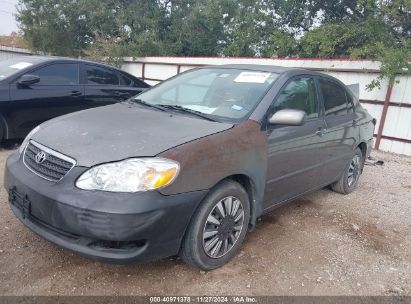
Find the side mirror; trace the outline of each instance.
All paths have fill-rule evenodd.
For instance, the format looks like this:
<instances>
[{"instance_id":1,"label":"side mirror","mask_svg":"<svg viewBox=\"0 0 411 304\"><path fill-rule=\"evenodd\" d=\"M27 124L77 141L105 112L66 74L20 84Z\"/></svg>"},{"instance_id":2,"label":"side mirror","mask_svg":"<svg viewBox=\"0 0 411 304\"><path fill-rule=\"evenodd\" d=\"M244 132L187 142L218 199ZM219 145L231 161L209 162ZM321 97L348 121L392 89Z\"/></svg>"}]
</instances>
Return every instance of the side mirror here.
<instances>
[{"instance_id":1,"label":"side mirror","mask_svg":"<svg viewBox=\"0 0 411 304\"><path fill-rule=\"evenodd\" d=\"M26 75L21 76L17 83L20 85L25 86L29 86L34 84L40 82L40 77L36 76L37 75L24 74Z\"/></svg>"},{"instance_id":2,"label":"side mirror","mask_svg":"<svg viewBox=\"0 0 411 304\"><path fill-rule=\"evenodd\" d=\"M299 110L287 109L282 109L284 110L280 110L273 114L273 116L269 119L269 123L273 125L284 125L295 126L299 126L303 125L306 115L307 114L303 111Z\"/></svg>"}]
</instances>

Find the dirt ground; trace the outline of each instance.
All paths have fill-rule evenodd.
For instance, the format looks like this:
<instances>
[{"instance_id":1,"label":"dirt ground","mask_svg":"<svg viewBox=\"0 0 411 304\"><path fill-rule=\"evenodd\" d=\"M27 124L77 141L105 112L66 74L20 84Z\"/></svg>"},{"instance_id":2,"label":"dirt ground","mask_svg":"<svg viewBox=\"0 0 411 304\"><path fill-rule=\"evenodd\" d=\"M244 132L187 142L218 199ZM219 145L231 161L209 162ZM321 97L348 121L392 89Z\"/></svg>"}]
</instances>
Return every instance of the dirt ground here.
<instances>
[{"instance_id":1,"label":"dirt ground","mask_svg":"<svg viewBox=\"0 0 411 304\"><path fill-rule=\"evenodd\" d=\"M105 264L79 257L40 238L23 226L13 215L8 207L6 190L0 189L0 295L7 295L411 295L411 158L383 153L373 152L373 156L386 162L384 166L367 166L356 191L350 195L343 196L326 189L308 195L262 217L254 231L248 234L240 254L224 267L208 273L200 272L186 265L179 258L170 258L151 263L120 266ZM11 146L0 149L0 169L3 173L6 158L11 152ZM2 186L4 180L1 174L0 182Z\"/></svg>"}]
</instances>

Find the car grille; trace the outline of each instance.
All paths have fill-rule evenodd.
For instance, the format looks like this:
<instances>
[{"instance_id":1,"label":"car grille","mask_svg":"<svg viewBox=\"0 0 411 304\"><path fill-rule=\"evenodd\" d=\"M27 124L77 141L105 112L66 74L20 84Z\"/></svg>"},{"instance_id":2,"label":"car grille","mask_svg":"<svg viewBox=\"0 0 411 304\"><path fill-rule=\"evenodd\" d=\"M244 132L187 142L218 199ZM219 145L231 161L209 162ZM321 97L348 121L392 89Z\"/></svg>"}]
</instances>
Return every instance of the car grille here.
<instances>
[{"instance_id":1,"label":"car grille","mask_svg":"<svg viewBox=\"0 0 411 304\"><path fill-rule=\"evenodd\" d=\"M62 154L52 150L34 141L30 141L26 147L24 152L23 161L26 167L39 176L47 180L54 182L58 182L74 167L76 162L72 159Z\"/></svg>"}]
</instances>

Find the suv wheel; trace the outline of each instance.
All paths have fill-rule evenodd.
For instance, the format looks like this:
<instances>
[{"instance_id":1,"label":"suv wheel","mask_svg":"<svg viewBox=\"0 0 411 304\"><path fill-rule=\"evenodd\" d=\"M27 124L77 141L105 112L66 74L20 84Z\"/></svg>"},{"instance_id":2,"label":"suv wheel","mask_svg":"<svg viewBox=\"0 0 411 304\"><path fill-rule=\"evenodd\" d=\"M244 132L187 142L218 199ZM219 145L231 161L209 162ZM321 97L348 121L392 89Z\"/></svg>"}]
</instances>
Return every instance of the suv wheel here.
<instances>
[{"instance_id":1,"label":"suv wheel","mask_svg":"<svg viewBox=\"0 0 411 304\"><path fill-rule=\"evenodd\" d=\"M347 165L342 175L339 180L331 185L332 190L339 193L344 194L348 194L354 191L357 186L359 178L360 177L363 165L363 156L362 151L358 148L356 148L354 155Z\"/></svg>"},{"instance_id":2,"label":"suv wheel","mask_svg":"<svg viewBox=\"0 0 411 304\"><path fill-rule=\"evenodd\" d=\"M247 232L250 215L250 206L248 194L240 184L234 181L228 180L216 186L212 192L207 196L199 207L192 219L184 238L181 253L183 260L189 264L201 270L211 270L219 267L227 263L231 258L235 256L243 241Z\"/></svg>"}]
</instances>

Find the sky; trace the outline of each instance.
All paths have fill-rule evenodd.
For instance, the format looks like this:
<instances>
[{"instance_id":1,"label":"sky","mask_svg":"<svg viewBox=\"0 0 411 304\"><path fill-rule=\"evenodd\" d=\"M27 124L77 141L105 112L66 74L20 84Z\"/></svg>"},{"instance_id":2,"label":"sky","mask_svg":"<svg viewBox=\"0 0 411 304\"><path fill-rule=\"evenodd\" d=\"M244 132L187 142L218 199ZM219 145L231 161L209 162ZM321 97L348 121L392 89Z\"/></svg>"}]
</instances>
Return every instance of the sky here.
<instances>
[{"instance_id":1,"label":"sky","mask_svg":"<svg viewBox=\"0 0 411 304\"><path fill-rule=\"evenodd\" d=\"M17 12L15 7L18 2L18 0L0 0L0 35L8 35L12 33L10 32L17 31L18 31L17 23L14 16L12 15Z\"/></svg>"}]
</instances>

